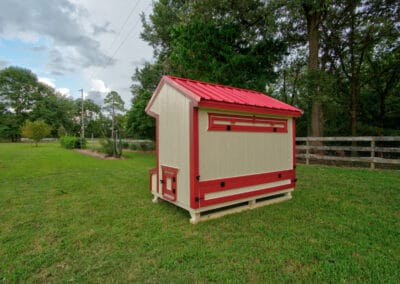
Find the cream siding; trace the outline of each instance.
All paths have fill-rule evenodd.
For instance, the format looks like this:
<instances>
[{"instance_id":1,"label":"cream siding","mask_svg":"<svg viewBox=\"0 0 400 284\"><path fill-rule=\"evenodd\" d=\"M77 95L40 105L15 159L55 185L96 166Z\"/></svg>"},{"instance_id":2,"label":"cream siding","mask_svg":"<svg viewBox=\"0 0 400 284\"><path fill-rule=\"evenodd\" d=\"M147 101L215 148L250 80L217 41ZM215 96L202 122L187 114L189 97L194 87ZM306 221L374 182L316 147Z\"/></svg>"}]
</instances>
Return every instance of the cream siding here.
<instances>
[{"instance_id":1,"label":"cream siding","mask_svg":"<svg viewBox=\"0 0 400 284\"><path fill-rule=\"evenodd\" d=\"M292 138L292 118L288 118L288 133L282 133L251 132L217 131L208 131L208 111L205 109L199 109L199 169L201 180L210 180L220 178L224 178L285 170L293 169ZM231 112L217 112L212 109L211 113L219 113L238 114ZM267 117L275 117L273 116L264 116Z\"/></svg>"},{"instance_id":2,"label":"cream siding","mask_svg":"<svg viewBox=\"0 0 400 284\"><path fill-rule=\"evenodd\" d=\"M150 109L159 115L159 130L158 143L159 147L158 151L159 157L159 176L161 180L162 175L161 166L168 166L178 169L177 182L177 204L187 209L189 207L190 191L190 183L189 179L190 175L190 137L189 133L190 125L190 100L168 84L164 84ZM160 183L159 188L160 195L162 192L162 187Z\"/></svg>"}]
</instances>

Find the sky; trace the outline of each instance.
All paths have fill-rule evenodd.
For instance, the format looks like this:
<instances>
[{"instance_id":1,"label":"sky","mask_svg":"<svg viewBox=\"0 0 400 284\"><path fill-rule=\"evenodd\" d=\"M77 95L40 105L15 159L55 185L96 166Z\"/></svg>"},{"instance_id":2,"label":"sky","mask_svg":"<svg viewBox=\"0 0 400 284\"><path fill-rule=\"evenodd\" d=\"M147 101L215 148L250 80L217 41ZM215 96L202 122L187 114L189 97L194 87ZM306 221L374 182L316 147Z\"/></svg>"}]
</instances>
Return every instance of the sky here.
<instances>
[{"instance_id":1,"label":"sky","mask_svg":"<svg viewBox=\"0 0 400 284\"><path fill-rule=\"evenodd\" d=\"M0 69L10 66L17 66L29 69L37 75L40 82L50 85L64 95L76 98L80 97L79 89L83 88L85 97L92 99L98 104L102 103L105 96L112 89L119 93L125 102L125 106L129 107L132 96L130 92L131 78L136 68L140 68L147 61L151 62L153 53L152 48L139 37L142 27L140 15L143 11L148 16L152 10L152 0L147 0L45 0L0 0Z\"/></svg>"}]
</instances>

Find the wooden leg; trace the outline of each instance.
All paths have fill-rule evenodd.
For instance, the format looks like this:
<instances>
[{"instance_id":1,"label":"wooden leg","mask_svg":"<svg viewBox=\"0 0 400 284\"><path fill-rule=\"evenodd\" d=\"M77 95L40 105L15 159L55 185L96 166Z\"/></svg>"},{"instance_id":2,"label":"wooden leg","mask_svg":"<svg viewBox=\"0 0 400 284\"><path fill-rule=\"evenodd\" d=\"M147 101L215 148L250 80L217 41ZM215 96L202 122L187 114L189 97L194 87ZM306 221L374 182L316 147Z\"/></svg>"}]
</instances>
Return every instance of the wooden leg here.
<instances>
[{"instance_id":1,"label":"wooden leg","mask_svg":"<svg viewBox=\"0 0 400 284\"><path fill-rule=\"evenodd\" d=\"M190 213L191 217L190 222L192 224L197 224L199 221L200 217L200 213L196 213L192 212Z\"/></svg>"},{"instance_id":2,"label":"wooden leg","mask_svg":"<svg viewBox=\"0 0 400 284\"><path fill-rule=\"evenodd\" d=\"M159 203L159 199L160 200L158 196L154 195L154 198L152 200L153 203Z\"/></svg>"}]
</instances>

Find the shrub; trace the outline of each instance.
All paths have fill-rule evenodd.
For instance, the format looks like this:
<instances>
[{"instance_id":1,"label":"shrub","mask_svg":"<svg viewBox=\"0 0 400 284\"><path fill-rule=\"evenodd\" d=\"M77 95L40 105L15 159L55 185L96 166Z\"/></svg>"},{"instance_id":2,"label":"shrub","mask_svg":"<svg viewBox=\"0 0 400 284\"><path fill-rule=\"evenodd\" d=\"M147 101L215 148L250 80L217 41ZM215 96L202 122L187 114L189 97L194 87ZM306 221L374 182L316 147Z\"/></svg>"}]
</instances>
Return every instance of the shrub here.
<instances>
[{"instance_id":1,"label":"shrub","mask_svg":"<svg viewBox=\"0 0 400 284\"><path fill-rule=\"evenodd\" d=\"M106 155L107 156L113 156L119 158L121 157L122 153L122 143L119 141L116 142L116 149L114 149L114 141L110 139L106 139L101 141L100 140L101 147L100 151Z\"/></svg>"},{"instance_id":2,"label":"shrub","mask_svg":"<svg viewBox=\"0 0 400 284\"><path fill-rule=\"evenodd\" d=\"M64 136L60 138L60 142L61 146L67 149L71 149L80 148L82 149L86 147L86 141L84 138L82 145L81 144L81 140L79 137L71 136Z\"/></svg>"},{"instance_id":3,"label":"shrub","mask_svg":"<svg viewBox=\"0 0 400 284\"><path fill-rule=\"evenodd\" d=\"M27 120L22 128L22 136L33 140L37 146L38 142L47 136L50 135L51 131L51 126L50 126L43 121L39 120L35 121L32 122Z\"/></svg>"},{"instance_id":4,"label":"shrub","mask_svg":"<svg viewBox=\"0 0 400 284\"><path fill-rule=\"evenodd\" d=\"M122 148L124 149L128 149L130 145L129 142L122 142Z\"/></svg>"},{"instance_id":5,"label":"shrub","mask_svg":"<svg viewBox=\"0 0 400 284\"><path fill-rule=\"evenodd\" d=\"M66 129L61 125L58 129L57 133L59 138L60 138L66 135L67 133L66 134Z\"/></svg>"},{"instance_id":6,"label":"shrub","mask_svg":"<svg viewBox=\"0 0 400 284\"><path fill-rule=\"evenodd\" d=\"M129 145L129 149L134 150L134 151L138 150L138 147L136 143L130 143Z\"/></svg>"}]
</instances>

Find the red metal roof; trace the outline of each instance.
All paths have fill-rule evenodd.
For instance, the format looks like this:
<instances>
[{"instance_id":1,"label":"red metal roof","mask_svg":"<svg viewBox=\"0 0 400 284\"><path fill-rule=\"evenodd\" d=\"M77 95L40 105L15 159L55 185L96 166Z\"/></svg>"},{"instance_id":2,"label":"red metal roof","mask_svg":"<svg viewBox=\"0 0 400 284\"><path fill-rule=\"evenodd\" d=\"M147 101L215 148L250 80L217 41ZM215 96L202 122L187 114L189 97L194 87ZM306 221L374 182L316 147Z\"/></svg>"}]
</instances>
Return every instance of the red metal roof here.
<instances>
[{"instance_id":1,"label":"red metal roof","mask_svg":"<svg viewBox=\"0 0 400 284\"><path fill-rule=\"evenodd\" d=\"M266 108L270 109L287 111L296 113L298 115L302 114L302 110L268 96L263 93L255 91L237 88L228 86L209 83L183 78L180 78L172 76L164 76L163 80L168 81L172 81L184 89L188 91L188 96L191 97L195 96L196 101L203 102L213 102L233 104L246 106Z\"/></svg>"}]
</instances>

